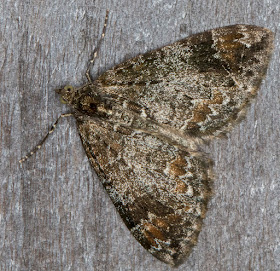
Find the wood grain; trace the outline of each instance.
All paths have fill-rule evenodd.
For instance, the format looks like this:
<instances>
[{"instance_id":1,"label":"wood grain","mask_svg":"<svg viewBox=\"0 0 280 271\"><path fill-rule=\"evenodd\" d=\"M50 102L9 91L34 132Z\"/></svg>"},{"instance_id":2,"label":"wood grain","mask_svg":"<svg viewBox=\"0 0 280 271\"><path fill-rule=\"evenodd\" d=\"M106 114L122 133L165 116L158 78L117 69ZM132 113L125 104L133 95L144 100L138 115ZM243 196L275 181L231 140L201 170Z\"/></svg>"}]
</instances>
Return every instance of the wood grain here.
<instances>
[{"instance_id":1,"label":"wood grain","mask_svg":"<svg viewBox=\"0 0 280 271\"><path fill-rule=\"evenodd\" d=\"M106 9L110 10L109 24L99 57L92 71L94 77L115 65L134 56L173 42L194 33L221 26L239 23L253 24L266 27L275 32L275 49L267 76L255 101L248 111L246 119L231 132L227 139L218 140L205 147L215 161L215 191L198 244L189 258L178 270L280 270L280 203L279 199L280 189L280 118L279 47L280 4L278 0L197 1L145 0L128 1L124 0L95 1L91 0L70 1L60 0L1 1L0 34L0 110L1 139L0 144L1 163L0 168L0 270L156 270L171 270L172 268L154 258L141 247L125 227L89 164L77 133L74 118L63 119L41 150L20 166L18 160L34 147L43 137L60 114L69 112L69 108L61 104L58 97L53 90L68 83L77 86L85 82L85 72L88 59L101 33Z\"/></svg>"}]
</instances>

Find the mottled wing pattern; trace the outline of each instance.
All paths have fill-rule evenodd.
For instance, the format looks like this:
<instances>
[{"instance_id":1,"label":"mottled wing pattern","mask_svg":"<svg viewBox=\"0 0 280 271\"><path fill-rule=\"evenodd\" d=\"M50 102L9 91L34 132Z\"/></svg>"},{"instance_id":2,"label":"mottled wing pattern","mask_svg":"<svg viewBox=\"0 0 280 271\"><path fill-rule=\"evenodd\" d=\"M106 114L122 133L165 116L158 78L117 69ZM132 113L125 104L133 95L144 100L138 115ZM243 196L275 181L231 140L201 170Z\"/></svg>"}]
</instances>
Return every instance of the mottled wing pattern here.
<instances>
[{"instance_id":1,"label":"mottled wing pattern","mask_svg":"<svg viewBox=\"0 0 280 271\"><path fill-rule=\"evenodd\" d=\"M227 131L243 114L244 109L256 92L266 71L272 49L273 35L271 31L261 27L246 25L236 25L212 30L195 35L170 45L134 58L107 71L94 82L102 92L132 101L145 109L144 115L160 124L168 125L188 135L193 135L200 137L216 136Z\"/></svg>"},{"instance_id":2,"label":"mottled wing pattern","mask_svg":"<svg viewBox=\"0 0 280 271\"><path fill-rule=\"evenodd\" d=\"M198 151L202 139L207 139L225 132L240 118L246 106L255 94L266 71L272 48L272 34L269 30L254 26L237 25L217 29L199 34L127 61L106 72L95 81L78 88L66 87L57 91L64 102L72 105L83 145L91 163L127 226L138 241L157 258L172 265L178 265L190 252L198 237L211 193L211 161Z\"/></svg>"},{"instance_id":3,"label":"mottled wing pattern","mask_svg":"<svg viewBox=\"0 0 280 271\"><path fill-rule=\"evenodd\" d=\"M210 162L207 158L193 155L152 135L135 131L129 128L117 127L105 121L87 120L77 117L78 129L85 149L91 163L97 173L114 204L127 226L135 237L148 251L161 260L172 265L177 265L189 254L198 237L206 210L208 201L211 193Z\"/></svg>"}]
</instances>

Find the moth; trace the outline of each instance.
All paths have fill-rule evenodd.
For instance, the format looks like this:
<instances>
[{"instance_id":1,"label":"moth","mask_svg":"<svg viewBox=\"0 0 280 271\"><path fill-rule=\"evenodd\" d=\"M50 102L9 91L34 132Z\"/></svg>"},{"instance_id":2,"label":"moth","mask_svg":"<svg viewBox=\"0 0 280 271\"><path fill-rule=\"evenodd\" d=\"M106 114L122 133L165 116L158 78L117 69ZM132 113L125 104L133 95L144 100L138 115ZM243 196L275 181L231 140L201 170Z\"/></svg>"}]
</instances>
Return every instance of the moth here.
<instances>
[{"instance_id":1,"label":"moth","mask_svg":"<svg viewBox=\"0 0 280 271\"><path fill-rule=\"evenodd\" d=\"M267 69L273 46L273 33L267 29L250 25L234 25L219 28L194 35L164 47L138 56L110 69L93 81L90 76L89 67L86 74L88 82L80 87L67 86L56 91L60 94L61 100L72 108L72 114L76 119L78 131L84 148L91 164L127 227L142 246L158 259L173 266L177 266L187 258L197 241L213 189L212 162L205 153L200 151L200 145L229 131L234 124L241 120L247 106L255 96ZM102 38L104 37L108 16L107 12ZM95 50L91 65L98 54ZM20 161L25 161L35 150ZM67 113L61 117L72 115ZM53 131L57 121L49 133Z\"/></svg>"}]
</instances>

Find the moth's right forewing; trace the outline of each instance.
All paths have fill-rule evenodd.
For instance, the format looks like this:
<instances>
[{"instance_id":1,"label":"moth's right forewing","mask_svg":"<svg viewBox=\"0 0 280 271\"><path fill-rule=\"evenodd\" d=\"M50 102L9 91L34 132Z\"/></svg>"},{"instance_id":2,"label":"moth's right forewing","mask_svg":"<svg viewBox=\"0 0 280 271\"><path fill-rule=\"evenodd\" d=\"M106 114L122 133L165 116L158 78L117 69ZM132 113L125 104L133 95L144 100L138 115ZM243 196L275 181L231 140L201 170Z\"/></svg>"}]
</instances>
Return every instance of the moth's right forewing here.
<instances>
[{"instance_id":1,"label":"moth's right forewing","mask_svg":"<svg viewBox=\"0 0 280 271\"><path fill-rule=\"evenodd\" d=\"M104 73L95 81L100 92L115 96L136 103L145 110L144 115L157 123L167 125L187 135L201 137L216 136L228 130L233 124L237 122L246 106L255 95L267 68L272 49L273 35L268 29L247 25L236 25L216 29L197 34L183 40L129 60Z\"/></svg>"}]
</instances>

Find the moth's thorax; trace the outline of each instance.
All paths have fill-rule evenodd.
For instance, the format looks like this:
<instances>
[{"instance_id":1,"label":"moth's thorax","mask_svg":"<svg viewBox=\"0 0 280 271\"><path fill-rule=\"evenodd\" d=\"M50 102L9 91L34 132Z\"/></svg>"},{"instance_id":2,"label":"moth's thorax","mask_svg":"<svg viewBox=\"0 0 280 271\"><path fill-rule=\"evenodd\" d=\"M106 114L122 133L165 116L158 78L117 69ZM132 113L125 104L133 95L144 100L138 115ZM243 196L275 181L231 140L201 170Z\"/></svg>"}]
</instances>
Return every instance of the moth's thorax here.
<instances>
[{"instance_id":1,"label":"moth's thorax","mask_svg":"<svg viewBox=\"0 0 280 271\"><path fill-rule=\"evenodd\" d=\"M61 102L71 105L74 110L81 114L84 114L89 116L93 116L101 118L106 118L110 116L112 112L112 99L103 95L99 94L96 86L87 84L82 87L78 88L74 88L70 86L67 86L62 89L56 91L61 95Z\"/></svg>"}]
</instances>

